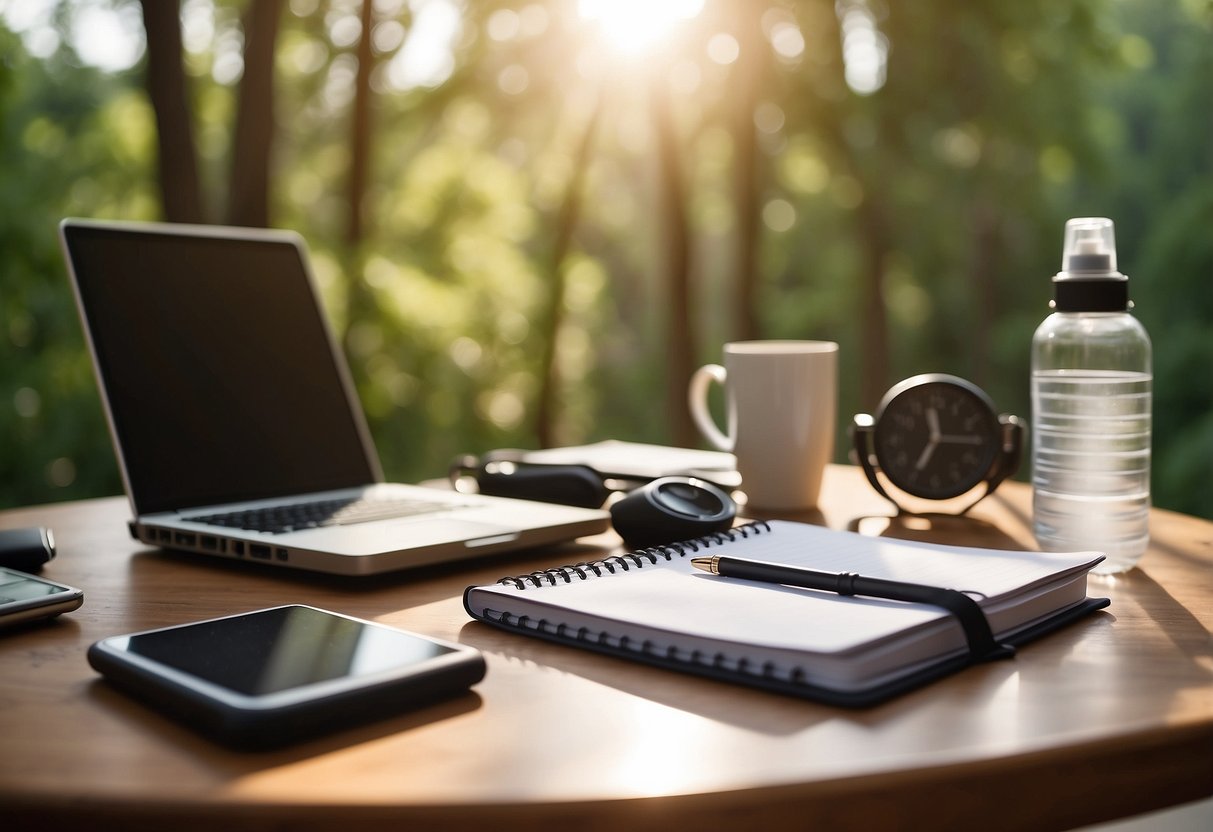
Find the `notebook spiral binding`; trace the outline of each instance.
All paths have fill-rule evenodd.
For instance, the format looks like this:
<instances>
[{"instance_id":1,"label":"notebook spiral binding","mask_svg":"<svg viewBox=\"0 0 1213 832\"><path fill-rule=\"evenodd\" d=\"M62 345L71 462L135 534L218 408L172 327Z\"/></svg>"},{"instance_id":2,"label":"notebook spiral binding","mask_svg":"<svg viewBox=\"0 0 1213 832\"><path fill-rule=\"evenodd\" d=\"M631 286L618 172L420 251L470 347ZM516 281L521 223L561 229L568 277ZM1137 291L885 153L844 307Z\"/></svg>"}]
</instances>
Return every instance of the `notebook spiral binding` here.
<instances>
[{"instance_id":1,"label":"notebook spiral binding","mask_svg":"<svg viewBox=\"0 0 1213 832\"><path fill-rule=\"evenodd\" d=\"M767 661L759 664L742 657L732 657L722 652L710 653L697 650L681 655L676 646L660 647L649 640L639 640L623 636L614 636L604 631L592 631L586 627L572 627L562 623L554 624L546 619L494 610L486 609L486 620L499 625L553 638L558 641L574 641L585 647L615 654L621 653L654 659L661 663L682 666L686 668L705 667L720 671L737 673L799 685L806 683L806 674L802 668L794 666L781 673L775 662Z\"/></svg>"},{"instance_id":2,"label":"notebook spiral binding","mask_svg":"<svg viewBox=\"0 0 1213 832\"><path fill-rule=\"evenodd\" d=\"M518 590L571 583L574 579L587 580L592 572L595 577L643 568L647 564L656 564L660 558L670 562L675 556L684 557L704 549L770 531L770 525L764 521L755 521L721 532L717 532L694 539L634 551L597 560L540 570L521 576L509 576L499 579L496 583L515 586Z\"/></svg>"}]
</instances>

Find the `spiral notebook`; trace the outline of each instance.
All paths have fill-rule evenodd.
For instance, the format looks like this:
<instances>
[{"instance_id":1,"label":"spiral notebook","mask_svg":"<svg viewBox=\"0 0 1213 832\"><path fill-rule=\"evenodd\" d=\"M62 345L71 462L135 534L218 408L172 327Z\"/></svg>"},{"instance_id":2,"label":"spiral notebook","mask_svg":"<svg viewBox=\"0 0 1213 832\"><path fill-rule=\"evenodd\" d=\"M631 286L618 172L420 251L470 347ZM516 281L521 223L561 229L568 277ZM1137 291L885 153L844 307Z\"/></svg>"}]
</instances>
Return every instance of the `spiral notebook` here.
<instances>
[{"instance_id":1,"label":"spiral notebook","mask_svg":"<svg viewBox=\"0 0 1213 832\"><path fill-rule=\"evenodd\" d=\"M741 525L726 533L503 579L492 585L467 587L464 606L472 617L499 628L654 665L840 705L870 705L975 663L959 621L942 608L713 576L691 567L690 559L701 552L957 589L976 599L999 643L1020 645L1108 605L1108 599L1087 597L1087 574L1104 556L1091 552L1064 554L954 547L868 537L795 522L771 521Z\"/></svg>"}]
</instances>

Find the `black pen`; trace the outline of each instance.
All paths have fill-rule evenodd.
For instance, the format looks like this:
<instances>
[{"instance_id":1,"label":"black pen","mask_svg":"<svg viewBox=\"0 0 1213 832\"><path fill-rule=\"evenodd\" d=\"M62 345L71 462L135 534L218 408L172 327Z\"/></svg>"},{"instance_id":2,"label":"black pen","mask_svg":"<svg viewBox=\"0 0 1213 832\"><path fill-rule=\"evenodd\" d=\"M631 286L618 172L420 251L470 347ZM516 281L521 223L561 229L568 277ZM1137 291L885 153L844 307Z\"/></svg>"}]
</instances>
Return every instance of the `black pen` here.
<instances>
[{"instance_id":1,"label":"black pen","mask_svg":"<svg viewBox=\"0 0 1213 832\"><path fill-rule=\"evenodd\" d=\"M892 600L937 604L940 587L863 576L849 572L836 573L724 556L691 558L692 566L710 573L728 577L832 592L842 595L862 595Z\"/></svg>"},{"instance_id":2,"label":"black pen","mask_svg":"<svg viewBox=\"0 0 1213 832\"><path fill-rule=\"evenodd\" d=\"M714 575L831 592L846 596L861 595L883 599L928 604L944 608L956 616L963 628L973 656L982 659L1006 657L1013 654L1013 648L997 643L982 610L975 600L961 591L939 587L858 575L854 573L837 573L723 556L691 558L692 566Z\"/></svg>"}]
</instances>

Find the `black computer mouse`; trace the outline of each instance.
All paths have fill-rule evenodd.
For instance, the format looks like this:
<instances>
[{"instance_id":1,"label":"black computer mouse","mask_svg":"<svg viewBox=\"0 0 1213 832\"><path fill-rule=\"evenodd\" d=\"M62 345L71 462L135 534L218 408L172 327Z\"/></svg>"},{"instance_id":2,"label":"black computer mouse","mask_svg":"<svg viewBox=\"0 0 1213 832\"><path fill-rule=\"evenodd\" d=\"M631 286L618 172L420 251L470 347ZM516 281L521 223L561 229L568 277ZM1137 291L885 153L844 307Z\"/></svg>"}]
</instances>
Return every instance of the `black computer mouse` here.
<instances>
[{"instance_id":1,"label":"black computer mouse","mask_svg":"<svg viewBox=\"0 0 1213 832\"><path fill-rule=\"evenodd\" d=\"M626 497L612 505L610 510L614 527L630 548L641 549L686 540L729 529L736 515L736 505L730 496L717 486L696 478L671 476L657 479L629 493Z\"/></svg>"},{"instance_id":2,"label":"black computer mouse","mask_svg":"<svg viewBox=\"0 0 1213 832\"><path fill-rule=\"evenodd\" d=\"M50 529L42 527L0 530L0 566L6 567L28 573L34 573L40 571L43 565L55 556L55 547L53 535Z\"/></svg>"}]
</instances>

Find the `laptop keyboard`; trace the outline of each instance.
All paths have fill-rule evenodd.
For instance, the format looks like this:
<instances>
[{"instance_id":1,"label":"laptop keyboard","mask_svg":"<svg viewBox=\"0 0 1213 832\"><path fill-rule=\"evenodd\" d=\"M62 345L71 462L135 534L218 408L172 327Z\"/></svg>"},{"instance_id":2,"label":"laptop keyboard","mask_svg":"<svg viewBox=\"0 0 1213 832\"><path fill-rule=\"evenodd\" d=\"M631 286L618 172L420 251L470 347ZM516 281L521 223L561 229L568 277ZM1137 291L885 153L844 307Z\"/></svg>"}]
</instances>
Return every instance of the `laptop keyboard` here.
<instances>
[{"instance_id":1,"label":"laptop keyboard","mask_svg":"<svg viewBox=\"0 0 1213 832\"><path fill-rule=\"evenodd\" d=\"M184 520L218 526L279 534L299 530L331 526L348 525L431 513L455 507L450 503L405 498L401 499L347 498L310 502L216 514L185 517Z\"/></svg>"}]
</instances>

